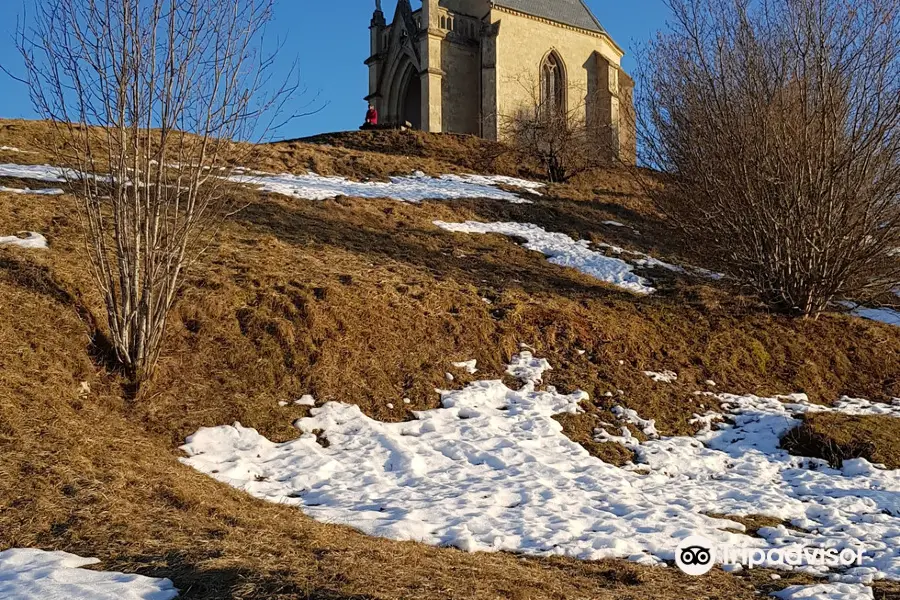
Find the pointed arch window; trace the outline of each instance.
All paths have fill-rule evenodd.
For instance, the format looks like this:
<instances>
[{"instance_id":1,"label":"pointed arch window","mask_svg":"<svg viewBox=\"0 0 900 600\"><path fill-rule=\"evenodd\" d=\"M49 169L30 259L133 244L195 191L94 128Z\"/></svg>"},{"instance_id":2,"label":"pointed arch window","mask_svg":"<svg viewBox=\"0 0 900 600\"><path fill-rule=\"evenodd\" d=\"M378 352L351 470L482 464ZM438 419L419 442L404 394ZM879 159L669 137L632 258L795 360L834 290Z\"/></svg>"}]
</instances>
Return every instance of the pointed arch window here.
<instances>
[{"instance_id":1,"label":"pointed arch window","mask_svg":"<svg viewBox=\"0 0 900 600\"><path fill-rule=\"evenodd\" d=\"M565 110L565 97L566 89L565 72L563 64L558 54L554 51L547 55L541 67L541 97L542 105L550 114L562 114Z\"/></svg>"}]
</instances>

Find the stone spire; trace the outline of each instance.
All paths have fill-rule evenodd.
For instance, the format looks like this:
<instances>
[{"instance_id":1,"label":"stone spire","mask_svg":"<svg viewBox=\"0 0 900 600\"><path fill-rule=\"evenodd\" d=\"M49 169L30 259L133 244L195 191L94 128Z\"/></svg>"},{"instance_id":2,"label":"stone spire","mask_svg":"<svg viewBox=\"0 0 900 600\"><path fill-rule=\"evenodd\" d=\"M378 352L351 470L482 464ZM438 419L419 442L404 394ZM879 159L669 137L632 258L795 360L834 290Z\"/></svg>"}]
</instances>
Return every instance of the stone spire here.
<instances>
[{"instance_id":1,"label":"stone spire","mask_svg":"<svg viewBox=\"0 0 900 600\"><path fill-rule=\"evenodd\" d=\"M375 9L372 20L370 25L372 29L373 28L379 27L383 28L386 24L384 14L382 8L382 0L375 0Z\"/></svg>"}]
</instances>

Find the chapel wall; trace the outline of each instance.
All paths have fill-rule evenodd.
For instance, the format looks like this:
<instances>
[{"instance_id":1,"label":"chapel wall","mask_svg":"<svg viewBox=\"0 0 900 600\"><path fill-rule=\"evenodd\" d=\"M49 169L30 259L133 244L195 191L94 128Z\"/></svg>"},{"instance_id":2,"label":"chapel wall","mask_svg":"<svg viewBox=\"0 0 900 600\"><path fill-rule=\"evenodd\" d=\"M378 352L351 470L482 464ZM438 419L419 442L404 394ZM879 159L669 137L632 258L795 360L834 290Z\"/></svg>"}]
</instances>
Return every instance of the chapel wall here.
<instances>
[{"instance_id":1,"label":"chapel wall","mask_svg":"<svg viewBox=\"0 0 900 600\"><path fill-rule=\"evenodd\" d=\"M439 0L439 6L447 10L479 18L485 17L490 12L490 4L489 0Z\"/></svg>"},{"instance_id":2,"label":"chapel wall","mask_svg":"<svg viewBox=\"0 0 900 600\"><path fill-rule=\"evenodd\" d=\"M480 115L480 49L476 42L454 41L449 36L441 42L443 78L442 82L443 108L443 128L444 132L479 135L480 131L479 123Z\"/></svg>"},{"instance_id":3,"label":"chapel wall","mask_svg":"<svg viewBox=\"0 0 900 600\"><path fill-rule=\"evenodd\" d=\"M586 120L600 111L610 118L610 106L599 107L594 104L601 94L609 95L609 73L600 72L601 63L606 63L617 69L621 62L622 54L605 36L558 24L548 20L529 17L494 8L491 15L491 23L500 23L497 44L496 77L499 129L502 137L503 121L513 118L520 110L532 108L540 95L540 68L548 52L555 51L564 63L567 88L566 99L567 109L578 114Z\"/></svg>"}]
</instances>

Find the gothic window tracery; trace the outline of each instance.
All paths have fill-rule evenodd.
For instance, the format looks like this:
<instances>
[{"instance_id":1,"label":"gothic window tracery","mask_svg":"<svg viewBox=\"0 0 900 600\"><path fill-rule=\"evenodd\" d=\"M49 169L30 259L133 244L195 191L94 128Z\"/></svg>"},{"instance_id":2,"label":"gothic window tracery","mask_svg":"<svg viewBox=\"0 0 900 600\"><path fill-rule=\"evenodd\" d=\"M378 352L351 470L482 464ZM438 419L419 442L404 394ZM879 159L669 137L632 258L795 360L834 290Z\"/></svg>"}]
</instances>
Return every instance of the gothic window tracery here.
<instances>
[{"instance_id":1,"label":"gothic window tracery","mask_svg":"<svg viewBox=\"0 0 900 600\"><path fill-rule=\"evenodd\" d=\"M541 67L541 99L542 105L550 114L558 114L564 112L565 108L565 95L566 87L564 66L560 58L555 51L548 54Z\"/></svg>"}]
</instances>

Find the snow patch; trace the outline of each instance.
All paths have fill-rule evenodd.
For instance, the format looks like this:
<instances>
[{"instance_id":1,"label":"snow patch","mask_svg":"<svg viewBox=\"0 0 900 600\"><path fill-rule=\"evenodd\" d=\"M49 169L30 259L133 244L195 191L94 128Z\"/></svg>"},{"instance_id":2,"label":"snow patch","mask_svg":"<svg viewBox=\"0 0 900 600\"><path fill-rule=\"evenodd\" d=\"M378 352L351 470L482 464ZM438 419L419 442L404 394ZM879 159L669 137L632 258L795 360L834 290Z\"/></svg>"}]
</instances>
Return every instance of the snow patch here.
<instances>
[{"instance_id":1,"label":"snow patch","mask_svg":"<svg viewBox=\"0 0 900 600\"><path fill-rule=\"evenodd\" d=\"M682 266L669 263L640 252L629 251L628 254L639 257L633 261L635 265L645 268L660 268L674 272L679 274L692 275L714 280L721 280L726 276L721 273L714 272L710 270L690 265Z\"/></svg>"},{"instance_id":2,"label":"snow patch","mask_svg":"<svg viewBox=\"0 0 900 600\"><path fill-rule=\"evenodd\" d=\"M467 373L471 374L475 374L477 371L477 359L471 359L473 360L458 362L454 362L453 366L457 368L464 369Z\"/></svg>"},{"instance_id":3,"label":"snow patch","mask_svg":"<svg viewBox=\"0 0 900 600\"><path fill-rule=\"evenodd\" d=\"M70 171L61 168L48 165L28 165L6 164L0 164L0 177L5 177L34 180L59 183L65 182L67 173L74 175L75 171Z\"/></svg>"},{"instance_id":4,"label":"snow patch","mask_svg":"<svg viewBox=\"0 0 900 600\"><path fill-rule=\"evenodd\" d=\"M28 232L28 236L23 238L16 236L0 236L0 246L14 246L23 248L38 249L48 249L47 239L39 233L35 232Z\"/></svg>"},{"instance_id":5,"label":"snow patch","mask_svg":"<svg viewBox=\"0 0 900 600\"><path fill-rule=\"evenodd\" d=\"M496 233L508 236L520 237L526 239L525 248L543 253L553 263L561 266L574 268L586 274L616 286L638 294L649 294L655 291L646 280L633 272L633 266L627 262L618 258L608 257L601 253L590 249L590 242L586 240L574 240L563 233L549 232L534 224L509 222L484 223L470 221L462 223L449 223L435 220L435 225L447 231L478 234Z\"/></svg>"},{"instance_id":6,"label":"snow patch","mask_svg":"<svg viewBox=\"0 0 900 600\"><path fill-rule=\"evenodd\" d=\"M12 152L29 154L33 154L35 152L20 149L15 147L7 146L0 146L0 151Z\"/></svg>"},{"instance_id":7,"label":"snow patch","mask_svg":"<svg viewBox=\"0 0 900 600\"><path fill-rule=\"evenodd\" d=\"M487 198L522 204L532 202L495 186L502 184L521 188L535 194L542 184L509 177L472 175L444 175L438 178L429 177L419 171L410 176L392 177L389 182L359 182L340 177L325 177L311 172L305 175L281 174L237 174L227 178L232 182L256 185L263 191L312 200L322 200L343 196L363 198L391 198L399 201L416 203L427 199L436 200L448 200L466 198Z\"/></svg>"},{"instance_id":8,"label":"snow patch","mask_svg":"<svg viewBox=\"0 0 900 600\"><path fill-rule=\"evenodd\" d=\"M697 417L708 425L697 437L662 437L641 443L628 434L627 444L635 450L637 464L618 468L598 460L565 436L554 414L578 412L584 393L561 394L553 388L535 389L550 364L524 351L513 358L507 371L527 383L516 391L497 381L476 381L461 390L441 392L442 408L414 413L416 421L390 424L369 419L355 406L332 402L313 410L310 417L296 422L303 435L295 441L277 444L240 425L201 429L183 445L187 464L258 497L299 507L318 520L348 524L372 535L458 547L467 550L506 550L543 555L566 555L586 559L625 557L647 565L673 559L677 542L692 533L721 543L745 547L826 546L865 547L864 565L836 573L823 568L803 567L813 575L830 576L834 584L867 584L878 578L900 579L900 471L887 471L858 458L836 471L823 460L791 456L779 448L780 437L798 424L803 413L825 411L900 417L900 407L844 397L833 407L813 406L803 394L775 398L705 394L719 402L727 422L712 428L717 412ZM730 531L736 523L706 516L713 513L735 515L761 514L789 521L797 530L780 526L761 529L757 538ZM624 408L617 416L652 433L653 423ZM319 445L311 431L322 430L331 443L327 449Z\"/></svg>"},{"instance_id":9,"label":"snow patch","mask_svg":"<svg viewBox=\"0 0 900 600\"><path fill-rule=\"evenodd\" d=\"M895 326L900 326L900 311L886 307L878 308L869 308L858 306L850 313L854 316L876 321Z\"/></svg>"},{"instance_id":10,"label":"snow patch","mask_svg":"<svg viewBox=\"0 0 900 600\"><path fill-rule=\"evenodd\" d=\"M13 598L17 600L171 600L179 594L170 580L113 572L96 571L79 568L101 562L94 558L85 558L65 552L50 552L34 549L10 549L0 553L0 598Z\"/></svg>"},{"instance_id":11,"label":"snow patch","mask_svg":"<svg viewBox=\"0 0 900 600\"><path fill-rule=\"evenodd\" d=\"M19 188L11 188L3 186L0 186L0 193L7 193L23 195L48 195L52 196L65 194L63 190L57 188L41 189Z\"/></svg>"},{"instance_id":12,"label":"snow patch","mask_svg":"<svg viewBox=\"0 0 900 600\"><path fill-rule=\"evenodd\" d=\"M678 378L678 374L672 371L667 370L662 372L646 371L643 372L646 376L650 378L654 381L664 383L674 383Z\"/></svg>"},{"instance_id":13,"label":"snow patch","mask_svg":"<svg viewBox=\"0 0 900 600\"><path fill-rule=\"evenodd\" d=\"M653 439L659 438L658 432L655 426L655 420L650 420L642 419L635 410L626 408L621 406L615 406L611 412L620 420L634 425L650 438Z\"/></svg>"},{"instance_id":14,"label":"snow patch","mask_svg":"<svg viewBox=\"0 0 900 600\"><path fill-rule=\"evenodd\" d=\"M710 433L712 430L714 422L724 420L724 416L720 413L713 411L708 411L702 415L695 413L689 421L690 424L697 425L699 426L698 435L703 434Z\"/></svg>"},{"instance_id":15,"label":"snow patch","mask_svg":"<svg viewBox=\"0 0 900 600\"><path fill-rule=\"evenodd\" d=\"M294 402L295 405L302 406L311 406L309 407L315 406L316 403L314 398L312 395L306 394L299 399Z\"/></svg>"},{"instance_id":16,"label":"snow patch","mask_svg":"<svg viewBox=\"0 0 900 600\"><path fill-rule=\"evenodd\" d=\"M838 584L823 584L808 586L792 586L771 595L782 600L870 600L874 598L873 590L865 585L836 583Z\"/></svg>"},{"instance_id":17,"label":"snow patch","mask_svg":"<svg viewBox=\"0 0 900 600\"><path fill-rule=\"evenodd\" d=\"M538 196L541 196L539 190L545 187L545 184L514 177L494 175L488 176L471 174L462 176L454 175L446 175L441 178L451 181L455 180L470 184L489 186L505 185L511 187L522 189Z\"/></svg>"},{"instance_id":18,"label":"snow patch","mask_svg":"<svg viewBox=\"0 0 900 600\"><path fill-rule=\"evenodd\" d=\"M548 360L541 358L542 359L535 358L531 351L524 351L512 357L506 371L510 375L522 381L528 386L533 387L542 381L543 373L552 369Z\"/></svg>"}]
</instances>

